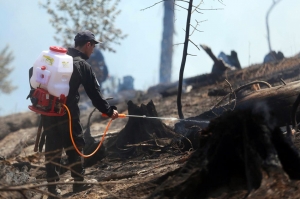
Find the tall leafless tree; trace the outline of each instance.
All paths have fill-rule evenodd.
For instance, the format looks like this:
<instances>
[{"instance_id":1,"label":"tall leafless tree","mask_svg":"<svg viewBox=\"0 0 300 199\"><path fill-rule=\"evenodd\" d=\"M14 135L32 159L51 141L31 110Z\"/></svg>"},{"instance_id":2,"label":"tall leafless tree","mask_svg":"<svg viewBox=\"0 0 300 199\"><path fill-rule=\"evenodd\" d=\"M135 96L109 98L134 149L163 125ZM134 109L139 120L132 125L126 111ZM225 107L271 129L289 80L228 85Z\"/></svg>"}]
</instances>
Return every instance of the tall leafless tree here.
<instances>
[{"instance_id":1,"label":"tall leafless tree","mask_svg":"<svg viewBox=\"0 0 300 199\"><path fill-rule=\"evenodd\" d=\"M159 75L160 79L160 83L170 83L171 81L172 67L173 47L173 43L174 25L174 0L168 0L164 1L164 7L163 28L163 32L161 46L160 68L160 73Z\"/></svg>"},{"instance_id":2,"label":"tall leafless tree","mask_svg":"<svg viewBox=\"0 0 300 199\"><path fill-rule=\"evenodd\" d=\"M183 113L182 112L181 97L183 81L183 77L184 71L187 55L192 55L188 53L188 45L190 41L194 46L200 50L198 46L192 41L190 37L196 31L202 32L197 29L197 28L200 22L196 20L196 25L192 25L191 22L191 16L193 12L201 13L201 10L204 10L199 8L200 6L203 2L203 0L200 0L200 3L197 5L193 5L193 0L162 0L142 10L145 10L154 6L162 2L167 3L171 2L173 4L172 7L174 11L174 6L176 6L181 8L187 10L187 16L185 32L185 39L183 45L183 51L181 65L179 75L178 89L177 100L177 106L179 118L183 119L184 117ZM185 8L185 7L178 4L178 2L184 3L188 4L188 8ZM217 9L205 9L208 10L219 10ZM221 3L222 3L222 0L217 0ZM161 66L161 75L162 73L162 64ZM190 31L191 26L192 27L192 31Z\"/></svg>"}]
</instances>

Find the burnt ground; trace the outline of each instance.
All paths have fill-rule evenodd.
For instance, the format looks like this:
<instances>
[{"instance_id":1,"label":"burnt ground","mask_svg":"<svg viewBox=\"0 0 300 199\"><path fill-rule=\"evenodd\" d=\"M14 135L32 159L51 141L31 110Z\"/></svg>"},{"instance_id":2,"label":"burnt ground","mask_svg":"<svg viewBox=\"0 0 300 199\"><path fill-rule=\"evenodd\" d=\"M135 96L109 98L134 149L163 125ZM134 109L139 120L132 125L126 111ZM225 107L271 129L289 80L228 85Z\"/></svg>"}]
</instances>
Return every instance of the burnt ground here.
<instances>
[{"instance_id":1,"label":"burnt ground","mask_svg":"<svg viewBox=\"0 0 300 199\"><path fill-rule=\"evenodd\" d=\"M85 177L88 182L92 184L90 189L74 194L72 190L72 180L69 172L62 174L59 186L63 198L163 198L163 195L150 195L161 188L167 187L164 181L171 178L172 174L185 167L189 159L195 151L184 151L179 147L173 146L164 151L146 150L141 146L133 156L124 158L119 157L115 154L109 155L86 169ZM32 188L23 194L10 191L1 193L0 198L47 198L46 194L40 193L46 190L44 186L40 186L45 183L45 173L42 155L40 159L33 151L36 129L37 117L32 111L20 114L3 117L1 127L5 131L0 142L0 156L5 156L6 160L1 162L2 171L6 170L9 175L1 175L1 190L4 190L3 186L6 180L13 184L24 184L15 188L19 190ZM280 78L284 77L285 82L300 80L299 75L287 75L281 71L299 71L300 62L299 58L286 59L279 63L251 66L241 71L233 78L224 77L223 80L210 85L192 84L192 89L182 95L182 112L186 118L193 117L211 109L223 96L209 96L208 92L224 90L229 92L230 88L224 79L228 79L232 87L236 88L243 84L254 80L273 81L272 85L281 84ZM247 197L251 198L300 198L300 181L291 179L282 169L275 168L270 170L262 170L262 181L259 188L252 190L251 194L247 195L247 187L242 179L236 179L226 186L221 186L208 192L203 198L229 198L234 199ZM177 93L164 97L157 95L145 95L132 101L137 104L146 104L152 99L159 117L173 117L178 118L177 103ZM100 139L107 124L108 120L100 117L100 113L93 113L90 129L91 133L96 139ZM106 141L114 138L124 127L128 123L128 118L120 119L113 121L106 137ZM28 171L24 170L20 172L11 168L12 164L19 162L30 162L32 168ZM167 120L161 121L172 129L177 121ZM126 103L120 103L120 112L127 114ZM82 112L84 124L92 109ZM167 198L185 198L174 194L174 197L164 197ZM32 192L33 189L39 189L39 192ZM251 89L247 92L256 92ZM238 78L242 77L243 81Z\"/></svg>"}]
</instances>

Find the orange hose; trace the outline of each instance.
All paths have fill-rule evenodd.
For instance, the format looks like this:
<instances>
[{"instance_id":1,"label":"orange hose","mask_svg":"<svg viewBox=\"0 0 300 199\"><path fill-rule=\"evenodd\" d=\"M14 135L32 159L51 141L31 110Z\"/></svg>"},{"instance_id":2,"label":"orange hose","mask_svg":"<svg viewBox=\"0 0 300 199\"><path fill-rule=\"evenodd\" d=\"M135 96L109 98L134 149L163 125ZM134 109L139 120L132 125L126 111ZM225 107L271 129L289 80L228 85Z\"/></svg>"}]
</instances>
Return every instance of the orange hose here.
<instances>
[{"instance_id":1,"label":"orange hose","mask_svg":"<svg viewBox=\"0 0 300 199\"><path fill-rule=\"evenodd\" d=\"M63 105L66 109L68 113L69 119L70 136L72 143L75 149L79 155L85 158L91 157L92 156L98 151L102 144L104 140L106 134L112 121L112 119L109 121L107 125L101 140L99 144L95 150L91 154L87 155L82 154L77 147L74 141L72 133L72 127L71 116L70 112L68 108L64 103Z\"/></svg>"},{"instance_id":2,"label":"orange hose","mask_svg":"<svg viewBox=\"0 0 300 199\"><path fill-rule=\"evenodd\" d=\"M124 114L120 114L119 112L118 117L119 118L125 118L128 117ZM102 112L102 117L109 117L109 116L103 113Z\"/></svg>"}]
</instances>

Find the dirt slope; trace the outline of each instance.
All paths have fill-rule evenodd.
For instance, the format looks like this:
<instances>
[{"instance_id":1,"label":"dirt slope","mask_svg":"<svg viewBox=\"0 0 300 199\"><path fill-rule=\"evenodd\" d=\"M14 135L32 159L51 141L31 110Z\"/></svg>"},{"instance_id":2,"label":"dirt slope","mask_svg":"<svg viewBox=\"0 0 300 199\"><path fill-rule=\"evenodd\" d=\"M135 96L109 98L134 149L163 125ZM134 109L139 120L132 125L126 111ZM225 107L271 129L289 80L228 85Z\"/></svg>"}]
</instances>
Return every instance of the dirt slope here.
<instances>
[{"instance_id":1,"label":"dirt slope","mask_svg":"<svg viewBox=\"0 0 300 199\"><path fill-rule=\"evenodd\" d=\"M160 185L156 183L165 175L178 169L184 166L191 152L181 152L179 149L163 152L140 153L139 156L126 159L106 157L95 165L86 169L86 179L94 183L90 189L76 194L71 193L71 184L60 184L59 186L62 191L62 197L68 198L146 198ZM290 58L274 64L254 65L238 72L233 74L225 74L223 80L209 85L203 85L194 81L190 82L193 88L190 92L183 93L182 98L182 105L185 118L196 116L208 110L218 102L221 98L220 96L208 96L208 92L214 89L229 89L224 79L227 78L233 87L237 87L244 83L256 80L271 80L273 85L281 84L280 78L287 82L299 80L299 73L295 75L295 71L299 71L300 62L300 58ZM2 117L0 123L1 135L2 135L0 155L8 157L7 161L2 161L0 165L9 165L14 163L28 161L33 165L30 171L24 171L28 176L32 178L36 185L40 185L45 182L45 172L43 162L43 158L37 158L33 152L34 136L38 116L31 112L27 112L18 115ZM268 185L264 188L252 193L249 197L254 198L272 198L297 198L300 186L298 181L290 181L285 174L279 173L278 176L269 177L266 173L263 183ZM157 114L162 117L178 117L177 112L177 95L172 95L163 98L159 94L149 98L150 95L144 95L134 102L147 104L151 99L156 107ZM92 117L91 134L99 139L104 130L108 120L100 117L100 113L95 113ZM242 187L241 190L237 190L231 191L224 188L211 193L211 198L240 198L246 194L247 190ZM108 139L118 133L124 126L128 119L116 119L112 124L107 136ZM9 192L2 194L1 198L22 198L22 194ZM68 183L72 182L69 172L62 174L60 182L64 183ZM92 108L82 112L82 120L85 125ZM27 197L32 198L46 198L46 194L31 194ZM173 128L176 121L164 120L165 124ZM121 113L127 113L126 109L122 107ZM39 187L40 190L45 190L45 187ZM11 176L16 176L17 171Z\"/></svg>"}]
</instances>

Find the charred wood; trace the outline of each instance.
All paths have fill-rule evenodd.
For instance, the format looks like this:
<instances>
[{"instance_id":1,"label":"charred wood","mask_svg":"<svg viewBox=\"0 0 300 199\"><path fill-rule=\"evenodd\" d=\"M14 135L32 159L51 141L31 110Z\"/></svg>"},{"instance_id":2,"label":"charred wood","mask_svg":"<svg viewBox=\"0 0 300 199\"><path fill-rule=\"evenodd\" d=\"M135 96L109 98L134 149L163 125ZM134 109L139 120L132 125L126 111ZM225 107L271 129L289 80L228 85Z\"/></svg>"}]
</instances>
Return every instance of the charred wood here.
<instances>
[{"instance_id":1,"label":"charred wood","mask_svg":"<svg viewBox=\"0 0 300 199\"><path fill-rule=\"evenodd\" d=\"M158 185L155 191L148 198L206 198L213 192L219 196L225 194L221 191L216 192L216 190L226 190L227 193L231 191L245 190L244 197L261 189L266 190L271 189L271 184L261 182L270 180L275 176L281 176L282 180L288 183L286 175L291 179L300 179L300 156L298 150L289 140L275 123L276 119L266 110L256 110L249 109L243 110L228 111L216 119L212 120L208 127L202 131L199 141L200 148L192 154L192 156L182 168L167 174L154 182Z\"/></svg>"},{"instance_id":2,"label":"charred wood","mask_svg":"<svg viewBox=\"0 0 300 199\"><path fill-rule=\"evenodd\" d=\"M211 72L212 74L221 75L227 70L234 70L234 68L225 63L223 60L217 58L213 53L210 47L209 47L205 45L200 45L204 51L208 54L213 61L214 62L213 67Z\"/></svg>"},{"instance_id":3,"label":"charred wood","mask_svg":"<svg viewBox=\"0 0 300 199\"><path fill-rule=\"evenodd\" d=\"M237 98L235 103L236 103L235 109L241 110L248 109L258 110L259 109L269 109L276 119L276 124L279 126L285 126L286 124L290 124L295 123L295 117L299 122L300 117L299 113L299 109L296 107L295 102L300 92L300 81L296 81L294 82L288 83L285 85L276 86L271 88L263 89L258 90L242 98ZM226 106L216 107L197 116L189 119L196 120L210 120L219 116L223 113L228 110L230 105Z\"/></svg>"},{"instance_id":4,"label":"charred wood","mask_svg":"<svg viewBox=\"0 0 300 199\"><path fill-rule=\"evenodd\" d=\"M130 117L126 125L118 134L114 139L110 139L106 144L108 151L112 152L118 156L125 158L125 157L134 156L138 155L142 153L149 153L163 150L170 146L170 143L172 143L174 138L179 137L171 128L164 124L161 120L157 119L136 118ZM127 103L128 105L128 115L137 115L141 116L143 115L153 117L158 117L155 107L153 102L151 101L146 105L142 104L139 106L135 104L131 101Z\"/></svg>"}]
</instances>

